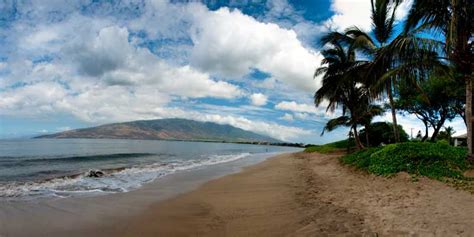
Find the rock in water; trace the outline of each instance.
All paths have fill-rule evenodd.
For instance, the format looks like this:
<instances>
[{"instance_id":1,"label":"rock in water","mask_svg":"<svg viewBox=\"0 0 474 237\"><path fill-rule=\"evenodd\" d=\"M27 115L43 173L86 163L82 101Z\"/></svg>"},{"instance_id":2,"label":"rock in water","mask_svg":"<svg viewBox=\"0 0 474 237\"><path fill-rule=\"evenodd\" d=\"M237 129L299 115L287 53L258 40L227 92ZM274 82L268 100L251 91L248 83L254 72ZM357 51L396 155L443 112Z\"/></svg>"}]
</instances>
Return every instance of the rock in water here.
<instances>
[{"instance_id":1,"label":"rock in water","mask_svg":"<svg viewBox=\"0 0 474 237\"><path fill-rule=\"evenodd\" d=\"M105 173L99 170L92 170L90 171L89 172L87 176L88 177L98 178L103 176L104 174Z\"/></svg>"}]
</instances>

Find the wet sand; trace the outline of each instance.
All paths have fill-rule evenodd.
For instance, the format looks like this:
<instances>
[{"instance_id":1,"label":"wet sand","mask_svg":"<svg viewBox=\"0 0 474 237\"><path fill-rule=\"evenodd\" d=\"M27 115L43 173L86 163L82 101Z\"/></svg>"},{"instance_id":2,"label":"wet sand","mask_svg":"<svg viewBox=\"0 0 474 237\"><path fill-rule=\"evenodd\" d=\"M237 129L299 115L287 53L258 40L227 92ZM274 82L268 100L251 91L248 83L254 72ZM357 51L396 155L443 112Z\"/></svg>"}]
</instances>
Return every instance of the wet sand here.
<instances>
[{"instance_id":1,"label":"wet sand","mask_svg":"<svg viewBox=\"0 0 474 237\"><path fill-rule=\"evenodd\" d=\"M200 186L195 190L162 200L151 201L153 196L148 195L145 207L118 218L109 212L108 221L91 216L87 216L98 224L85 227L79 226L75 229L66 228L62 231L30 232L45 236L99 236L474 236L474 195L462 190L457 190L441 182L420 177L419 182L413 182L409 175L402 174L392 178L384 178L366 174L340 165L336 154L330 155L296 153L276 156L259 164L248 167L241 172L215 179ZM115 212L126 212L132 209L134 200L138 206L143 206L144 200L136 198L146 192L142 191L102 197L96 206L107 205L106 201L114 202ZM117 199L127 200L127 205L121 206ZM153 191L154 185L149 188L148 193ZM90 205L82 201L85 206Z\"/></svg>"}]
</instances>

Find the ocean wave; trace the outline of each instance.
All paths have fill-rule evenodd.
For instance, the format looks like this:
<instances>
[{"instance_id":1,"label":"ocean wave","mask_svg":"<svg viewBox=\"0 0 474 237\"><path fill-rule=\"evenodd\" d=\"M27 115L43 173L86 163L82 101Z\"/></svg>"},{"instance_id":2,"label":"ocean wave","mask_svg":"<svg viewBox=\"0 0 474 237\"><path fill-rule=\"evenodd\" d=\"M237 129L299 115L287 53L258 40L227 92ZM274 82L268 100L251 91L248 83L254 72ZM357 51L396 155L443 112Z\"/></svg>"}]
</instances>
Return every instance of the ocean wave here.
<instances>
[{"instance_id":1,"label":"ocean wave","mask_svg":"<svg viewBox=\"0 0 474 237\"><path fill-rule=\"evenodd\" d=\"M81 173L39 181L19 182L11 182L0 184L0 198L5 199L15 199L22 198L27 199L31 198L52 196L61 197L66 197L78 195L87 195L105 193L109 193L126 192L138 188L144 184L152 181L156 179L176 172L238 160L250 156L250 153L238 153L240 154L218 155L213 155L193 160L176 160L165 163L156 163L147 165L131 167L126 167L111 169L102 169L103 174L100 178L93 177L89 177L89 172Z\"/></svg>"},{"instance_id":2,"label":"ocean wave","mask_svg":"<svg viewBox=\"0 0 474 237\"><path fill-rule=\"evenodd\" d=\"M89 155L67 156L35 157L28 156L26 157L18 157L4 156L0 156L0 163L15 162L19 163L26 162L33 162L31 163L40 162L74 162L78 161L101 160L110 159L123 158L127 158L151 156L155 155L160 156L166 155L169 156L173 156L170 154L165 154L143 153L117 153L113 154L99 154Z\"/></svg>"}]
</instances>

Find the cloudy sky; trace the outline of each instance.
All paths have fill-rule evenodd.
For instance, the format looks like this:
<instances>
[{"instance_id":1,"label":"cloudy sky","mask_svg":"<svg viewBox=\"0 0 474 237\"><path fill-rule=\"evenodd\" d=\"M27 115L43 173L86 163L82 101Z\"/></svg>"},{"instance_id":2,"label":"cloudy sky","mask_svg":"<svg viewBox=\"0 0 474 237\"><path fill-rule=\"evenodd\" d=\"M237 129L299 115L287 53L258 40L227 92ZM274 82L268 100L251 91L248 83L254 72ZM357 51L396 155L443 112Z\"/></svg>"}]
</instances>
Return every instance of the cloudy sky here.
<instances>
[{"instance_id":1,"label":"cloudy sky","mask_svg":"<svg viewBox=\"0 0 474 237\"><path fill-rule=\"evenodd\" d=\"M322 143L343 138L348 133L345 128L320 136L321 130L327 120L338 114L327 114L324 107L315 108L312 102L313 93L320 85L320 80L312 78L314 71L320 64L318 38L330 29L342 30L353 25L370 31L370 0L332 0L304 1L300 0L186 1L144 0L99 1L89 0L65 1L61 0L21 1L0 0L0 138L22 137L114 122L175 117L229 124L287 141L311 143ZM405 117L399 119L407 132L422 125L413 118ZM399 8L398 19L403 19L411 2L407 1ZM455 129L459 131L465 129L460 121L454 121ZM387 113L381 120L390 119Z\"/></svg>"}]
</instances>

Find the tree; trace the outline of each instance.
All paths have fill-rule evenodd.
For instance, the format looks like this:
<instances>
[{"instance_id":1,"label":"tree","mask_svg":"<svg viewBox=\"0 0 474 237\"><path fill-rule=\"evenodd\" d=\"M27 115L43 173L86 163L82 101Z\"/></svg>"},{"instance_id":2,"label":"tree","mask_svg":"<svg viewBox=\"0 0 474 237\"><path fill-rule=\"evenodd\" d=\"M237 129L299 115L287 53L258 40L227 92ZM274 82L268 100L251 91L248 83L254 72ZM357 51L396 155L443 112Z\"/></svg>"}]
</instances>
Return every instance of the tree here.
<instances>
[{"instance_id":1,"label":"tree","mask_svg":"<svg viewBox=\"0 0 474 237\"><path fill-rule=\"evenodd\" d=\"M366 104L366 106L363 105L358 108L360 109L356 112L361 115L361 125L363 125L365 130L365 143L367 147L371 146L370 139L370 130L369 128L371 124L374 117L382 115L384 113L384 109L380 106L371 104ZM362 132L360 135L362 136Z\"/></svg>"},{"instance_id":2,"label":"tree","mask_svg":"<svg viewBox=\"0 0 474 237\"><path fill-rule=\"evenodd\" d=\"M344 47L339 37L342 35L336 32L330 32L321 41L327 48L322 51L323 59L320 67L315 71L315 76L323 75L321 88L317 90L314 96L314 102L317 107L324 101L328 101L327 110L334 111L338 106L342 106L342 116L329 120L323 130L322 134L326 131L330 131L339 126L349 126L353 132L356 144L359 150L363 147L358 134L357 127L360 122L361 116L357 111L363 107L367 108L368 99L366 92L365 87L358 84L358 80L359 76L351 70L360 63L356 61L355 51L350 47Z\"/></svg>"},{"instance_id":3,"label":"tree","mask_svg":"<svg viewBox=\"0 0 474 237\"><path fill-rule=\"evenodd\" d=\"M444 128L444 131L440 131L438 136L438 140L447 140L449 144L452 144L452 137L455 132L456 132L453 127L449 126Z\"/></svg>"},{"instance_id":4,"label":"tree","mask_svg":"<svg viewBox=\"0 0 474 237\"><path fill-rule=\"evenodd\" d=\"M473 107L472 98L472 76L474 65L473 46L474 16L474 5L471 0L414 0L413 5L407 17L405 28L405 33L417 27L422 29L433 30L440 33L444 36L445 45L445 53L448 59L453 63L457 73L456 77L465 82L465 119L467 127L468 159L472 159L473 153L473 124L472 111Z\"/></svg>"},{"instance_id":5,"label":"tree","mask_svg":"<svg viewBox=\"0 0 474 237\"><path fill-rule=\"evenodd\" d=\"M395 14L401 0L371 0L372 10L373 34L369 34L355 27L345 30L346 41L351 43L361 54L370 59L367 63L360 65L366 73L364 76L365 81L364 84L368 86L371 94L374 98L378 98L383 95L387 96L392 116L392 124L396 142L400 141L397 128L397 122L396 109L394 97L396 87L395 84L402 80L407 81L416 86L416 80L408 80L421 77L434 67L441 69L446 70L437 53L441 44L435 40L427 39L419 37L416 30L402 32L394 37L394 31Z\"/></svg>"},{"instance_id":6,"label":"tree","mask_svg":"<svg viewBox=\"0 0 474 237\"><path fill-rule=\"evenodd\" d=\"M349 37L355 43L354 46L363 53L372 58L372 63L363 66L369 69L366 75L366 85L370 86L374 96L378 96L382 94L386 94L389 100L390 107L391 109L393 129L395 135L395 139L398 143L399 137L397 127L397 121L393 95L393 77L382 77L385 73L389 71L393 65L393 59L391 53L386 53L386 50L382 50L390 43L394 30L395 14L401 1L397 0L371 0L371 14L374 38L367 33L355 27L346 30L345 35Z\"/></svg>"},{"instance_id":7,"label":"tree","mask_svg":"<svg viewBox=\"0 0 474 237\"><path fill-rule=\"evenodd\" d=\"M387 144L394 143L395 141L394 133L392 128L392 124L391 123L383 122L377 122L370 124L368 127L361 130L360 133L361 136L366 136L364 135L369 134L370 140L372 146L378 146L382 144ZM408 141L408 135L399 124L397 128L400 135L400 142L404 142Z\"/></svg>"},{"instance_id":8,"label":"tree","mask_svg":"<svg viewBox=\"0 0 474 237\"><path fill-rule=\"evenodd\" d=\"M453 119L458 115L455 108L459 101L455 95L457 84L452 80L434 75L428 80L423 80L418 83L418 87L414 87L402 81L398 85L399 97L395 102L395 106L399 109L411 114L413 114L422 121L425 126L425 135L422 140L423 141L427 140L428 136L428 130L431 126L433 130L430 140L434 142L445 122Z\"/></svg>"}]
</instances>

